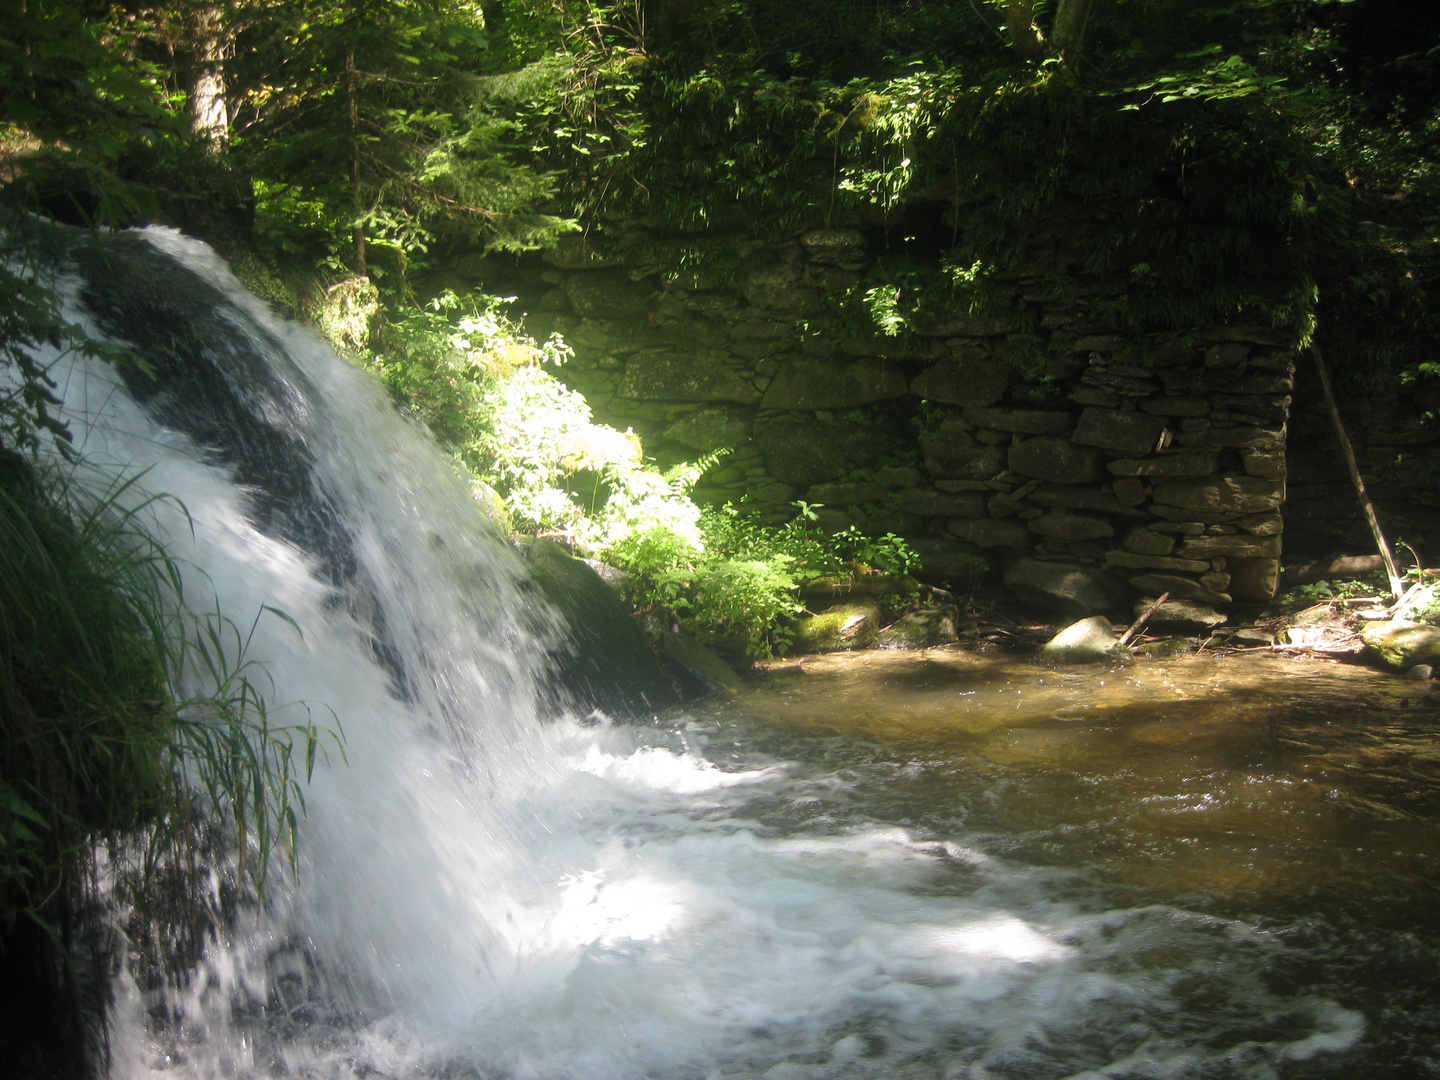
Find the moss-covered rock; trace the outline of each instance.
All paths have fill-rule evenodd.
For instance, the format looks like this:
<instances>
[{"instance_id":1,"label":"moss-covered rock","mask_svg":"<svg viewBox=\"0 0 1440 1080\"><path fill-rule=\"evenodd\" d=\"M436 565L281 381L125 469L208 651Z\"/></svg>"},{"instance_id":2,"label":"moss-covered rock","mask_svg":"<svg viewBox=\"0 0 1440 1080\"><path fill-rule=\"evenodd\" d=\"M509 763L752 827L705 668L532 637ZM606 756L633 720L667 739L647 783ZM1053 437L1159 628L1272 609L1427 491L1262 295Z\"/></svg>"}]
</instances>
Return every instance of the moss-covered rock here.
<instances>
[{"instance_id":1,"label":"moss-covered rock","mask_svg":"<svg viewBox=\"0 0 1440 1080\"><path fill-rule=\"evenodd\" d=\"M1386 665L1399 670L1406 670L1418 664L1440 665L1440 628L1426 624L1400 620L1370 622L1361 631L1362 640L1373 650Z\"/></svg>"},{"instance_id":2,"label":"moss-covered rock","mask_svg":"<svg viewBox=\"0 0 1440 1080\"><path fill-rule=\"evenodd\" d=\"M794 652L825 652L864 648L872 644L877 636L881 623L880 605L873 601L866 600L837 604L819 614L803 618L797 627L794 642Z\"/></svg>"},{"instance_id":3,"label":"moss-covered rock","mask_svg":"<svg viewBox=\"0 0 1440 1080\"><path fill-rule=\"evenodd\" d=\"M938 607L925 608L910 612L879 632L874 642L875 648L898 649L923 649L958 642L957 626L958 610L953 604Z\"/></svg>"}]
</instances>

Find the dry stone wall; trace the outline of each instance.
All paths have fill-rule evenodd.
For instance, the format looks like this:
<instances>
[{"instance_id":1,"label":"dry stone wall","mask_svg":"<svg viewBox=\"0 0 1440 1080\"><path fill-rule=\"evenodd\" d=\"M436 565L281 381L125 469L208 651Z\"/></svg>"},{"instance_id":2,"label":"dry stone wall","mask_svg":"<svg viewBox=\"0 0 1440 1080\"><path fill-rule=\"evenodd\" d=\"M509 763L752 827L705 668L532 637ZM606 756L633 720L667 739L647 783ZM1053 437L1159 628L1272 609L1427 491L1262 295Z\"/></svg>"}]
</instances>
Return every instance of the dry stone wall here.
<instances>
[{"instance_id":1,"label":"dry stone wall","mask_svg":"<svg viewBox=\"0 0 1440 1080\"><path fill-rule=\"evenodd\" d=\"M823 229L771 244L744 237L667 242L646 236L630 255L601 255L576 236L537 260L458 259L430 287L480 284L526 297L532 333L563 332L577 353L559 375L586 395L598 419L642 435L647 452L664 465L729 447L695 492L704 501L743 500L781 519L797 500L816 505L825 525L901 534L918 549L930 579L967 586L979 571L993 572L1022 600L1060 614L1116 613L1167 591L1173 599L1159 617L1192 626L1218 623L1232 602L1268 600L1277 585L1286 489L1286 431L1296 353L1291 333L1266 327L1208 326L1158 342L1119 334L1103 315L1125 301L1123 286L1079 274L1075 257L1055 248L1028 251L1023 261L1029 273L1001 284L987 313L941 312L896 337L847 335L840 330L834 300L854 288L874 259L877 236L858 229ZM1067 274L1066 300L1046 285Z\"/></svg>"}]
</instances>

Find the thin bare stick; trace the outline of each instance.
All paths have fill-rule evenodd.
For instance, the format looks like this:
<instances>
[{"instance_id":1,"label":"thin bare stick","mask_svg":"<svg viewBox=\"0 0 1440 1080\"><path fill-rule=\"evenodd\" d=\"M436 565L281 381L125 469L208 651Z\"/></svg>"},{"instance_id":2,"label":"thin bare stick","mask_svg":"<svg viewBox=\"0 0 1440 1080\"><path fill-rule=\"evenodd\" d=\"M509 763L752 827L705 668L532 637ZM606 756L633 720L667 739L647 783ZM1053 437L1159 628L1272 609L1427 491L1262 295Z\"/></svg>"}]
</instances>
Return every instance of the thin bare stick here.
<instances>
[{"instance_id":1,"label":"thin bare stick","mask_svg":"<svg viewBox=\"0 0 1440 1080\"><path fill-rule=\"evenodd\" d=\"M1119 640L1118 647L1124 648L1169 597L1170 593L1167 591L1152 603L1136 620L1126 631Z\"/></svg>"},{"instance_id":2,"label":"thin bare stick","mask_svg":"<svg viewBox=\"0 0 1440 1080\"><path fill-rule=\"evenodd\" d=\"M1346 433L1332 389L1327 369L1318 345L1312 344L1311 350L1335 431L1348 467L1351 478L1386 570L1393 599L1398 600L1403 596L1405 590L1393 553L1384 536L1372 502L1366 491L1352 445Z\"/></svg>"}]
</instances>

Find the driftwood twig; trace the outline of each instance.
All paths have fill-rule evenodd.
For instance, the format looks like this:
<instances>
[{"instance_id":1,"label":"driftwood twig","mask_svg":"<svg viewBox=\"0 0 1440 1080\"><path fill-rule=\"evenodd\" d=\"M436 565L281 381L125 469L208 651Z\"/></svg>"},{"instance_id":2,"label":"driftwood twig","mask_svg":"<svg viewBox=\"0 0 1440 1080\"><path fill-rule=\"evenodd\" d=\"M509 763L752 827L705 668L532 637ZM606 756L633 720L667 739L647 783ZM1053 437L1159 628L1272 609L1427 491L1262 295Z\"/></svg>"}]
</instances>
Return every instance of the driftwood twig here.
<instances>
[{"instance_id":1,"label":"driftwood twig","mask_svg":"<svg viewBox=\"0 0 1440 1080\"><path fill-rule=\"evenodd\" d=\"M1124 648L1129 642L1169 597L1170 593L1166 591L1156 600L1132 623L1119 640L1118 646Z\"/></svg>"},{"instance_id":2,"label":"driftwood twig","mask_svg":"<svg viewBox=\"0 0 1440 1080\"><path fill-rule=\"evenodd\" d=\"M1311 350L1337 438L1340 444L1354 486L1361 503L1388 577L1393 598L1398 601L1404 593L1404 586L1392 551L1385 539L1372 502L1366 491L1352 445L1346 433L1331 386L1327 369L1319 346L1312 343Z\"/></svg>"}]
</instances>

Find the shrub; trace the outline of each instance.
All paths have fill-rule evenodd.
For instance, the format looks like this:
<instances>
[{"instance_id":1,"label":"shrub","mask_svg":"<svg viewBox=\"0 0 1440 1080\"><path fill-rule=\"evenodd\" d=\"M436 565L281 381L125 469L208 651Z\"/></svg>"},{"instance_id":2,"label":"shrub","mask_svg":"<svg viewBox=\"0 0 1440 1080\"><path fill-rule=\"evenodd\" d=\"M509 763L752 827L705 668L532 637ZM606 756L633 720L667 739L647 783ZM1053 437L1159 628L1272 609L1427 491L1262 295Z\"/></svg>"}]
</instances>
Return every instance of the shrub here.
<instances>
[{"instance_id":1,"label":"shrub","mask_svg":"<svg viewBox=\"0 0 1440 1080\"><path fill-rule=\"evenodd\" d=\"M595 423L585 396L563 385L547 368L563 363L572 354L558 336L541 345L501 314L501 299L476 295L464 301L447 293L425 310L408 312L382 330L376 351L363 357L399 398L421 416L462 467L500 493L519 531L563 533L572 546L627 571L629 600L639 609L662 607L672 610L681 624L705 639L735 641L750 655L767 656L789 644L792 620L804 610L797 596L802 583L819 576L858 573L905 574L916 559L913 551L894 534L871 538L853 527L831 536L814 527L814 509L800 502L795 519L782 527L762 526L734 505L701 510L688 494L702 474L724 455L724 450L663 473L646 461L636 435Z\"/></svg>"}]
</instances>

